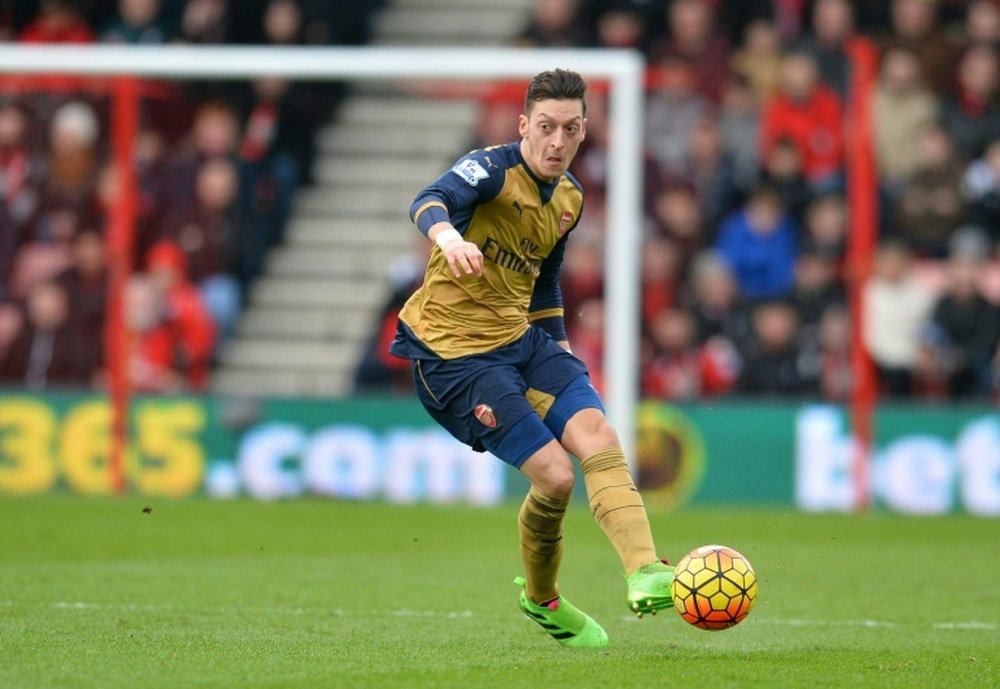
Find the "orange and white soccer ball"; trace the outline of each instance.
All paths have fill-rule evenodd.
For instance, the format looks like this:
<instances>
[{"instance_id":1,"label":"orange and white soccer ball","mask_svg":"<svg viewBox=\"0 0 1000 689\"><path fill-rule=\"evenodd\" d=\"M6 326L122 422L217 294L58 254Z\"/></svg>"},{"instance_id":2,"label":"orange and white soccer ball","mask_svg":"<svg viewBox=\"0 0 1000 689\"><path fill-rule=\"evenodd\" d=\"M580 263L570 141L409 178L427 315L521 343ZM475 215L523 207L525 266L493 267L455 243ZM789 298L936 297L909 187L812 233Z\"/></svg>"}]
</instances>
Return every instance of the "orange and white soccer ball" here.
<instances>
[{"instance_id":1,"label":"orange and white soccer ball","mask_svg":"<svg viewBox=\"0 0 1000 689\"><path fill-rule=\"evenodd\" d=\"M697 548L686 555L678 562L672 587L672 596L676 610L686 622L704 630L721 630L734 626L746 618L756 601L758 587L755 571L747 559L734 549L720 545L708 545Z\"/></svg>"}]
</instances>

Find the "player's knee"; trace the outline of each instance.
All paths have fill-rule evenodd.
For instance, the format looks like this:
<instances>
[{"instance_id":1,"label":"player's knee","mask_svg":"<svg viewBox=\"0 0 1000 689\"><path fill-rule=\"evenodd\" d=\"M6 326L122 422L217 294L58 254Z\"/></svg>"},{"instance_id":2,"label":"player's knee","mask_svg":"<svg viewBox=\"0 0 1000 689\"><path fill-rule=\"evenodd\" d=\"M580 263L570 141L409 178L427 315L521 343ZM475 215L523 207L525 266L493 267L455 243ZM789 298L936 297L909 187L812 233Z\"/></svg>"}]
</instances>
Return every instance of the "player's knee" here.
<instances>
[{"instance_id":1,"label":"player's knee","mask_svg":"<svg viewBox=\"0 0 1000 689\"><path fill-rule=\"evenodd\" d=\"M554 461L549 463L545 470L535 481L537 488L545 495L557 498L566 498L572 494L575 480L572 464L568 461Z\"/></svg>"},{"instance_id":2,"label":"player's knee","mask_svg":"<svg viewBox=\"0 0 1000 689\"><path fill-rule=\"evenodd\" d=\"M620 442L618 435L614 427L602 416L600 420L597 424L593 432L595 443L608 447L618 446Z\"/></svg>"},{"instance_id":3,"label":"player's knee","mask_svg":"<svg viewBox=\"0 0 1000 689\"><path fill-rule=\"evenodd\" d=\"M567 425L561 440L564 447L570 452L581 459L600 451L614 447L619 447L620 443L617 432L600 411L595 409L585 409L576 414Z\"/></svg>"},{"instance_id":4,"label":"player's knee","mask_svg":"<svg viewBox=\"0 0 1000 689\"><path fill-rule=\"evenodd\" d=\"M618 446L620 443L618 435L615 429L602 414L596 418L588 419L585 428L584 433L586 437L586 445L594 451L608 448Z\"/></svg>"}]
</instances>

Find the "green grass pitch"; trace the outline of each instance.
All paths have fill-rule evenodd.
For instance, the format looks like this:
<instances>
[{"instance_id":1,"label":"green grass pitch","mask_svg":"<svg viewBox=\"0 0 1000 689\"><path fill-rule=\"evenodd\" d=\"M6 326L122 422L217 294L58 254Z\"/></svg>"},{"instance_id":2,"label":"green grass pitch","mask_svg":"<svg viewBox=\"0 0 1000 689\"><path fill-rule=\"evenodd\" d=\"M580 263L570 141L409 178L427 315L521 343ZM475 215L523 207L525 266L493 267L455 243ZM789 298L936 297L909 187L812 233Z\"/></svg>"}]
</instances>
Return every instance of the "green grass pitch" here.
<instances>
[{"instance_id":1,"label":"green grass pitch","mask_svg":"<svg viewBox=\"0 0 1000 689\"><path fill-rule=\"evenodd\" d=\"M699 509L653 516L660 549L675 561L693 546L719 542L740 549L754 564L760 580L760 599L747 621L732 630L710 633L687 626L672 610L638 621L628 615L615 554L582 505L575 505L566 525L562 591L606 626L612 646L600 651L562 649L519 613L512 579L519 572L514 505L494 509L407 507L308 500L283 503L184 501L90 500L63 498L0 501L0 686L11 689L117 687L141 688L528 687L535 689L645 687L981 687L995 685L1000 675L1000 533L997 522L963 517L932 518L815 516L780 510Z\"/></svg>"}]
</instances>

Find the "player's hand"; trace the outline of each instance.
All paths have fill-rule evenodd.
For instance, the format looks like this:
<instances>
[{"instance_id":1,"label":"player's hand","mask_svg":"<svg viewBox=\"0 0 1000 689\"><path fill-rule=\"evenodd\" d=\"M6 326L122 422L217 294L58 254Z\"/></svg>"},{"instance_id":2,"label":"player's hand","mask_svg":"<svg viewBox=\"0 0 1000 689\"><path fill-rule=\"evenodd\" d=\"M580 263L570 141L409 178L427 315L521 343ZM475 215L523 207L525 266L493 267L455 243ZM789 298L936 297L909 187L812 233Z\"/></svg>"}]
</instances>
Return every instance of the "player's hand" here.
<instances>
[{"instance_id":1,"label":"player's hand","mask_svg":"<svg viewBox=\"0 0 1000 689\"><path fill-rule=\"evenodd\" d=\"M463 275L473 275L477 277L482 276L483 262L483 256L479 248L476 244L459 239L454 239L443 246L442 251L454 276L460 279Z\"/></svg>"}]
</instances>

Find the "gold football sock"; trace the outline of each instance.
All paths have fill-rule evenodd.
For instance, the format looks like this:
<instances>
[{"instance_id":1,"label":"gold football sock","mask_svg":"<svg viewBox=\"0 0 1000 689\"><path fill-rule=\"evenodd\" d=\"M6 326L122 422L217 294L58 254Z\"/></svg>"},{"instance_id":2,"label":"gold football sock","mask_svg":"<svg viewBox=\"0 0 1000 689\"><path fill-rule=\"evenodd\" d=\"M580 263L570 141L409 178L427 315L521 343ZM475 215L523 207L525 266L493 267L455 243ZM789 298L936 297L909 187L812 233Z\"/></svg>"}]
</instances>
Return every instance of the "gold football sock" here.
<instances>
[{"instance_id":1,"label":"gold football sock","mask_svg":"<svg viewBox=\"0 0 1000 689\"><path fill-rule=\"evenodd\" d=\"M648 519L642 499L628 470L622 448L614 447L603 450L583 459L581 464L590 505L594 517L616 549L627 574L642 566L658 559L653 542Z\"/></svg>"},{"instance_id":2,"label":"gold football sock","mask_svg":"<svg viewBox=\"0 0 1000 689\"><path fill-rule=\"evenodd\" d=\"M562 555L562 538L561 525L569 502L569 498L556 498L545 496L532 487L525 499L519 513L519 531L521 555L524 564L526 579L526 595L538 605L558 597L556 578Z\"/></svg>"}]
</instances>

